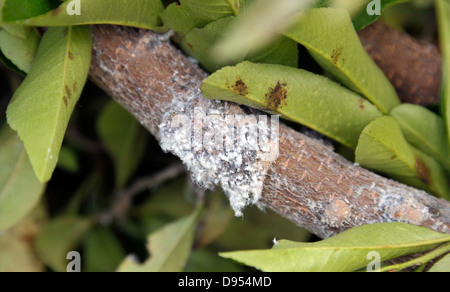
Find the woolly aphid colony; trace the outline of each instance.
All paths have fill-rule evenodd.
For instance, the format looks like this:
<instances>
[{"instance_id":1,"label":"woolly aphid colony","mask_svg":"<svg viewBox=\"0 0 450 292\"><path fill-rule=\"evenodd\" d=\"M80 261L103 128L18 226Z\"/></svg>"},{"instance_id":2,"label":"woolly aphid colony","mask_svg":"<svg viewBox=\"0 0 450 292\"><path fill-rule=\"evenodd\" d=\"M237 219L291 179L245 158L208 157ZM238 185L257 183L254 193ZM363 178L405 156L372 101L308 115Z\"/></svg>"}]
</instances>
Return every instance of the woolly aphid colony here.
<instances>
[{"instance_id":1,"label":"woolly aphid colony","mask_svg":"<svg viewBox=\"0 0 450 292\"><path fill-rule=\"evenodd\" d=\"M207 110L203 107L195 107L195 100L202 96L199 88L188 94L174 94L170 109L165 115L163 121L159 126L161 146L164 151L172 153L180 158L188 168L194 181L201 187L211 189L215 186L221 186L228 197L236 216L242 216L242 209L251 204L258 204L261 194L265 175L269 164L278 157L279 116L234 114L224 114L230 112L227 102L211 101Z\"/></svg>"}]
</instances>

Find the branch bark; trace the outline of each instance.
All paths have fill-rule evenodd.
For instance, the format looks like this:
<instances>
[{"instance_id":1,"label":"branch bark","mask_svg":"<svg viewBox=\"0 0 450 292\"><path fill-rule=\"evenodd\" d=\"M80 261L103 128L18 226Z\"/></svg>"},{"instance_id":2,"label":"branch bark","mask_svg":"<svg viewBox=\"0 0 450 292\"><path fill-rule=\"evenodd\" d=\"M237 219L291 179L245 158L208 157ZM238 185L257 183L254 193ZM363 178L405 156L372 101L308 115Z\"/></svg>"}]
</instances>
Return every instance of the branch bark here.
<instances>
[{"instance_id":1,"label":"branch bark","mask_svg":"<svg viewBox=\"0 0 450 292\"><path fill-rule=\"evenodd\" d=\"M423 226L445 233L450 233L450 202L438 199L426 193L380 176L353 164L334 152L320 141L301 134L282 124L280 128L279 157L275 162L262 164L264 170L261 183L262 190L259 204L273 210L322 238L327 238L352 227L372 223L398 221ZM115 26L100 25L93 27L94 44L90 78L94 82L135 116L163 145L180 143L162 128L168 117L176 114L193 112L195 108L229 114L234 113L250 118L254 115L237 105L205 99L199 89L202 81L207 75L193 62L170 44L166 37L151 32ZM230 173L238 172L240 180L245 174L242 169L233 169L234 163L219 161L228 168L219 170L218 175L232 181L239 177ZM198 180L200 176L195 160L198 156L194 156L194 160L181 157ZM226 189L228 185L222 180L221 185ZM228 171L228 176L223 176L222 172ZM212 157L218 161L222 158Z\"/></svg>"},{"instance_id":2,"label":"branch bark","mask_svg":"<svg viewBox=\"0 0 450 292\"><path fill-rule=\"evenodd\" d=\"M373 24L358 32L361 41L365 49L375 62L382 70L395 87L402 102L418 104L427 106L428 105L439 104L440 100L441 90L442 71L441 58L438 48L431 42L417 40L408 35L388 26L380 21L378 21Z\"/></svg>"}]
</instances>

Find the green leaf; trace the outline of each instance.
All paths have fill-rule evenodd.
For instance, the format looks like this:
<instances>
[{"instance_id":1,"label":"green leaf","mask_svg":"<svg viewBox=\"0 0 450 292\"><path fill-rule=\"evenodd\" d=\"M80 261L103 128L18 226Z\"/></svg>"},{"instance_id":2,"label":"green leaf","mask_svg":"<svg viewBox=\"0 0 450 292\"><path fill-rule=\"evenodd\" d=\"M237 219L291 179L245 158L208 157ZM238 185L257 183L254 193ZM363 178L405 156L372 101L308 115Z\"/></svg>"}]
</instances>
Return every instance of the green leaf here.
<instances>
[{"instance_id":1,"label":"green leaf","mask_svg":"<svg viewBox=\"0 0 450 292\"><path fill-rule=\"evenodd\" d=\"M0 62L5 66L10 69L14 71L21 76L25 76L27 74L21 70L13 63L3 54L1 50L0 51Z\"/></svg>"},{"instance_id":2,"label":"green leaf","mask_svg":"<svg viewBox=\"0 0 450 292\"><path fill-rule=\"evenodd\" d=\"M0 28L2 28L8 32L8 34L17 38L26 39L29 37L31 33L34 33L33 29L30 27L22 25L0 25ZM2 5L1 2L2 4L1 0L0 1L0 5Z\"/></svg>"},{"instance_id":3,"label":"green leaf","mask_svg":"<svg viewBox=\"0 0 450 292\"><path fill-rule=\"evenodd\" d=\"M39 182L34 173L22 143L17 135L7 127L3 127L0 134L0 202L0 230L4 230L9 228L19 221L35 207L39 201L44 191L45 185Z\"/></svg>"},{"instance_id":4,"label":"green leaf","mask_svg":"<svg viewBox=\"0 0 450 292\"><path fill-rule=\"evenodd\" d=\"M118 104L111 100L106 106L100 115L97 124L97 130L105 147L115 162L115 168L116 186L119 188L124 186L138 166L145 151L148 136L147 132L134 117Z\"/></svg>"},{"instance_id":5,"label":"green leaf","mask_svg":"<svg viewBox=\"0 0 450 292\"><path fill-rule=\"evenodd\" d=\"M176 32L179 32L185 34L189 33L193 29L197 27L202 27L210 21L200 19L196 17L192 11L185 5L180 5L177 3L173 3L166 8L161 14L160 16L165 26L166 26Z\"/></svg>"},{"instance_id":6,"label":"green leaf","mask_svg":"<svg viewBox=\"0 0 450 292\"><path fill-rule=\"evenodd\" d=\"M202 27L211 22L226 16L239 15L239 11L245 4L246 0L180 0L179 3L174 3L168 6L161 14L161 18L166 26L175 31L185 34L189 33L193 29Z\"/></svg>"},{"instance_id":7,"label":"green leaf","mask_svg":"<svg viewBox=\"0 0 450 292\"><path fill-rule=\"evenodd\" d=\"M78 171L80 167L78 160L78 158L76 152L67 146L63 145L60 152L58 162L58 167L64 169L64 170L73 173L79 172Z\"/></svg>"},{"instance_id":8,"label":"green leaf","mask_svg":"<svg viewBox=\"0 0 450 292\"><path fill-rule=\"evenodd\" d=\"M430 268L429 272L450 272L450 254L448 254L445 256L436 263Z\"/></svg>"},{"instance_id":9,"label":"green leaf","mask_svg":"<svg viewBox=\"0 0 450 292\"><path fill-rule=\"evenodd\" d=\"M280 31L284 30L288 27L295 12L308 8L314 4L314 0L305 0L301 1L293 0L280 0L276 1L268 0L253 1L254 5L250 5L247 11L226 32L224 36L214 49L214 54L219 62L228 63L243 56L254 53L263 47L267 46L279 36Z\"/></svg>"},{"instance_id":10,"label":"green leaf","mask_svg":"<svg viewBox=\"0 0 450 292\"><path fill-rule=\"evenodd\" d=\"M6 5L12 0L6 0L3 18L4 23L11 23L38 26L65 26L89 24L113 24L131 26L149 29L155 29L160 23L159 14L164 8L161 0L84 0L80 1L80 15L71 15L67 12L73 14L72 9L73 1L66 1L57 8L45 14L41 13L32 15L26 15L19 17L6 14Z\"/></svg>"},{"instance_id":11,"label":"green leaf","mask_svg":"<svg viewBox=\"0 0 450 292\"><path fill-rule=\"evenodd\" d=\"M84 264L84 272L114 272L117 268L125 256L125 253L117 238L113 232L106 228L98 227L91 230L87 236L84 245L84 249L83 258L85 259Z\"/></svg>"},{"instance_id":12,"label":"green leaf","mask_svg":"<svg viewBox=\"0 0 450 292\"><path fill-rule=\"evenodd\" d=\"M203 28L196 28L189 32L183 40L182 45L183 49L191 56L197 59L209 72L213 72L222 67L223 64L217 59L214 53L213 48L217 42L223 37L229 27L239 19L233 16L222 18L210 23ZM298 67L298 51L296 42L282 36L281 38L251 55L245 56L232 60L234 63L238 63L246 59L254 62L285 65L294 67Z\"/></svg>"},{"instance_id":13,"label":"green leaf","mask_svg":"<svg viewBox=\"0 0 450 292\"><path fill-rule=\"evenodd\" d=\"M21 75L26 75L31 66L31 62L36 52L37 46L40 40L40 36L36 29L18 25L10 25L2 24L1 21L3 13L3 8L5 0L0 0L0 30L5 30L7 34L3 36L3 40L0 43L0 61L3 63L9 68L15 71ZM15 46L20 49L16 50ZM20 65L21 69L18 65Z\"/></svg>"},{"instance_id":14,"label":"green leaf","mask_svg":"<svg viewBox=\"0 0 450 292\"><path fill-rule=\"evenodd\" d=\"M427 184L427 188L423 188L426 190L437 195L438 196L450 200L450 183L448 175L445 170L439 162L428 155L419 150L412 146L410 146L416 158L416 165L419 177L422 181ZM405 178L404 182L413 186L415 186L414 183L409 183L408 178ZM403 178L399 178L400 181ZM421 188L419 185L417 187Z\"/></svg>"},{"instance_id":15,"label":"green leaf","mask_svg":"<svg viewBox=\"0 0 450 292\"><path fill-rule=\"evenodd\" d=\"M248 56L246 59L253 62L258 63L275 64L284 65L292 67L298 67L298 59L299 55L298 50L298 45L291 40L285 37L281 37L276 40L267 46L256 52Z\"/></svg>"},{"instance_id":16,"label":"green leaf","mask_svg":"<svg viewBox=\"0 0 450 292\"><path fill-rule=\"evenodd\" d=\"M442 91L442 107L445 120L447 128L447 136L450 140L450 2L443 0L436 0L436 11L438 23L439 37L440 44L443 63Z\"/></svg>"},{"instance_id":17,"label":"green leaf","mask_svg":"<svg viewBox=\"0 0 450 292\"><path fill-rule=\"evenodd\" d=\"M439 164L435 160L418 150L409 145L403 136L400 128L392 117L385 116L377 119L364 129L360 137L357 149L355 154L357 163L366 168L386 174L402 182L434 193L442 197L450 197L450 191L445 172Z\"/></svg>"},{"instance_id":18,"label":"green leaf","mask_svg":"<svg viewBox=\"0 0 450 292\"><path fill-rule=\"evenodd\" d=\"M218 19L225 16L232 15L238 15L240 7L243 1L227 0L180 0L180 5L185 5L199 18L211 21Z\"/></svg>"},{"instance_id":19,"label":"green leaf","mask_svg":"<svg viewBox=\"0 0 450 292\"><path fill-rule=\"evenodd\" d=\"M2 21L10 21L22 19L26 19L46 13L52 10L58 6L61 2L58 0L4 0L4 5L2 5Z\"/></svg>"},{"instance_id":20,"label":"green leaf","mask_svg":"<svg viewBox=\"0 0 450 292\"><path fill-rule=\"evenodd\" d=\"M450 243L447 242L435 248L429 252L422 255L417 256L411 260L404 262L389 265L385 265L378 271L383 272L387 271L392 272L400 271L410 267L416 267L413 272L422 272L426 268L426 264L433 260L442 256L450 252Z\"/></svg>"},{"instance_id":21,"label":"green leaf","mask_svg":"<svg viewBox=\"0 0 450 292\"><path fill-rule=\"evenodd\" d=\"M38 179L42 182L49 181L56 165L66 128L75 105L79 98L87 78L91 56L92 41L89 27L78 26L80 27L61 27L48 29L41 42L31 70L25 80L17 90L7 109L7 119L10 126L17 131L24 144Z\"/></svg>"},{"instance_id":22,"label":"green leaf","mask_svg":"<svg viewBox=\"0 0 450 292\"><path fill-rule=\"evenodd\" d=\"M0 49L5 57L8 59L22 71L26 73L30 71L32 62L34 58L41 38L39 32L35 28L27 27L26 39L19 36L10 34L6 29L0 29Z\"/></svg>"},{"instance_id":23,"label":"green leaf","mask_svg":"<svg viewBox=\"0 0 450 292\"><path fill-rule=\"evenodd\" d=\"M36 256L32 247L22 238L17 237L7 233L0 236L0 255L1 259L0 264L0 273L11 272L44 272L45 268L43 264Z\"/></svg>"},{"instance_id":24,"label":"green leaf","mask_svg":"<svg viewBox=\"0 0 450 292\"><path fill-rule=\"evenodd\" d=\"M337 272L355 271L367 266L372 260L369 256L369 252L379 252L381 262L414 253L422 252L432 249L441 243L450 241L450 235L442 234L426 228L402 223L384 223L360 226L353 228L331 238L316 243L300 243L283 240L279 241L271 250L263 250L241 251L221 253L222 257L229 258L244 264L255 267L263 271L272 272L279 271L314 272L318 271Z\"/></svg>"},{"instance_id":25,"label":"green leaf","mask_svg":"<svg viewBox=\"0 0 450 292\"><path fill-rule=\"evenodd\" d=\"M410 104L402 104L392 110L390 114L396 121L400 127L405 138L410 144L439 161L445 166L447 170L450 170L449 147L446 129L444 120L440 116L421 106Z\"/></svg>"},{"instance_id":26,"label":"green leaf","mask_svg":"<svg viewBox=\"0 0 450 292\"><path fill-rule=\"evenodd\" d=\"M228 202L224 200L225 196L223 192L218 190L213 193L208 195L209 199L205 214L201 220L202 223L201 228L197 233L196 246L198 248L205 246L213 242L225 232L229 226L231 222L234 217L234 213L230 206Z\"/></svg>"},{"instance_id":27,"label":"green leaf","mask_svg":"<svg viewBox=\"0 0 450 292\"><path fill-rule=\"evenodd\" d=\"M348 12L342 9L326 8L311 9L307 12L298 14L297 19L290 29L282 34L305 46L314 59L328 72L336 79L349 88L361 94L377 106L384 114L389 113L391 109L400 104L395 89L383 73L365 51L352 24Z\"/></svg>"},{"instance_id":28,"label":"green leaf","mask_svg":"<svg viewBox=\"0 0 450 292\"><path fill-rule=\"evenodd\" d=\"M378 2L371 0L356 1L352 1L342 0L337 2L339 3L342 2L346 4L348 9L352 16L353 24L356 30L360 30L376 21L381 15L383 11L391 5L403 3L411 1L412 0L382 0L378 1L380 5L378 6L371 6ZM371 13L373 15L368 14L368 9ZM350 1L351 5L348 5Z\"/></svg>"},{"instance_id":29,"label":"green leaf","mask_svg":"<svg viewBox=\"0 0 450 292\"><path fill-rule=\"evenodd\" d=\"M138 264L130 257L126 258L119 268L119 272L181 272L183 269L188 259L194 239L195 228L201 208L197 208L195 212L189 216L167 225L161 229L149 235L147 248L151 256L149 259L142 264Z\"/></svg>"},{"instance_id":30,"label":"green leaf","mask_svg":"<svg viewBox=\"0 0 450 292\"><path fill-rule=\"evenodd\" d=\"M96 170L86 174L83 181L79 183L71 198L67 203L66 206L62 212L63 212L65 216L75 216L81 212L84 205L90 198L96 198L99 196L100 190L102 187L102 179L104 178L104 174L100 170Z\"/></svg>"},{"instance_id":31,"label":"green leaf","mask_svg":"<svg viewBox=\"0 0 450 292\"><path fill-rule=\"evenodd\" d=\"M210 76L203 82L202 89L203 94L206 98L226 100L272 112L280 113L284 118L300 123L352 148L356 147L360 133L372 121L383 114L372 104L353 92L321 76L299 69L279 65L255 64L248 62L243 62L234 67L226 67Z\"/></svg>"},{"instance_id":32,"label":"green leaf","mask_svg":"<svg viewBox=\"0 0 450 292\"><path fill-rule=\"evenodd\" d=\"M33 241L37 234L41 231L42 227L46 222L48 216L43 204L40 204L30 212L26 217L9 229L0 235L0 272L45 272L45 267L41 260L36 255L33 245Z\"/></svg>"},{"instance_id":33,"label":"green leaf","mask_svg":"<svg viewBox=\"0 0 450 292\"><path fill-rule=\"evenodd\" d=\"M56 218L45 226L36 239L35 246L36 251L41 260L53 270L59 272L65 272L68 263L67 258L67 253L74 250L78 245L82 238L86 234L93 224L91 220L86 218L70 217L65 216Z\"/></svg>"}]
</instances>

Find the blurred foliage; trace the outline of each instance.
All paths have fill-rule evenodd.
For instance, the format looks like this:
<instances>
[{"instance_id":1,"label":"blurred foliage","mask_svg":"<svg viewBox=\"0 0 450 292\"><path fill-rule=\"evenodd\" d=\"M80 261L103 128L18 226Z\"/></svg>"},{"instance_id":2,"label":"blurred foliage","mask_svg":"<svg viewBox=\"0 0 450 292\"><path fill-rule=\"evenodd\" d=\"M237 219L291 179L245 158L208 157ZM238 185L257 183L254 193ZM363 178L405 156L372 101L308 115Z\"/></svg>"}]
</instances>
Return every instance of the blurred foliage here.
<instances>
[{"instance_id":1,"label":"blurred foliage","mask_svg":"<svg viewBox=\"0 0 450 292\"><path fill-rule=\"evenodd\" d=\"M45 266L43 262L36 253L34 247L34 243L36 236L40 233L42 229L48 222L49 218L44 204L39 204L36 208L29 213L29 214L13 227L0 234L0 272L40 272L45 270Z\"/></svg>"}]
</instances>

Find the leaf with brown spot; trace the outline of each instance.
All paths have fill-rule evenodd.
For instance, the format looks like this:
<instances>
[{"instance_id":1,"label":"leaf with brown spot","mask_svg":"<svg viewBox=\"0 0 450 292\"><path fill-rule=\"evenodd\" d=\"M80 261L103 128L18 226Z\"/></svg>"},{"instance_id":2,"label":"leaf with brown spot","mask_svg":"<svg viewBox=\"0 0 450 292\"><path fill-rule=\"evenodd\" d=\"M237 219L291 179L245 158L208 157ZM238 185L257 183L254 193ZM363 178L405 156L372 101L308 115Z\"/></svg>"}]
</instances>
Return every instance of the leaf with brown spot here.
<instances>
[{"instance_id":1,"label":"leaf with brown spot","mask_svg":"<svg viewBox=\"0 0 450 292\"><path fill-rule=\"evenodd\" d=\"M431 178L430 171L423 161L419 158L416 158L416 162L415 166L421 180L428 185L431 185L432 183Z\"/></svg>"},{"instance_id":2,"label":"leaf with brown spot","mask_svg":"<svg viewBox=\"0 0 450 292\"><path fill-rule=\"evenodd\" d=\"M272 111L277 111L281 106L286 105L286 101L287 95L288 93L286 88L288 84L284 83L280 83L280 81L278 81L276 85L273 87L269 88L269 91L265 94L267 108Z\"/></svg>"},{"instance_id":3,"label":"leaf with brown spot","mask_svg":"<svg viewBox=\"0 0 450 292\"><path fill-rule=\"evenodd\" d=\"M364 108L364 100L362 97L360 100L360 109L363 110Z\"/></svg>"},{"instance_id":4,"label":"leaf with brown spot","mask_svg":"<svg viewBox=\"0 0 450 292\"><path fill-rule=\"evenodd\" d=\"M409 144L405 139L398 124L391 117L385 116L377 119L364 129L359 140L358 146L355 154L356 162L364 167L387 175L406 184L428 191L441 197L450 198L450 188L446 173L440 164L432 158Z\"/></svg>"},{"instance_id":5,"label":"leaf with brown spot","mask_svg":"<svg viewBox=\"0 0 450 292\"><path fill-rule=\"evenodd\" d=\"M343 49L341 46L340 48L336 49L333 50L332 53L331 57L332 61L335 65L338 63L340 57L341 57Z\"/></svg>"},{"instance_id":6,"label":"leaf with brown spot","mask_svg":"<svg viewBox=\"0 0 450 292\"><path fill-rule=\"evenodd\" d=\"M438 161L450 172L450 158L448 154L450 149L447 137L445 122L443 118L425 107L411 104L401 104L401 105L393 109L389 115L393 117L399 125L406 140L412 145Z\"/></svg>"},{"instance_id":7,"label":"leaf with brown spot","mask_svg":"<svg viewBox=\"0 0 450 292\"><path fill-rule=\"evenodd\" d=\"M49 28L44 35L40 45L31 70L14 95L15 101L8 106L7 113L9 125L17 131L24 144L34 170L41 183L49 180L56 166L65 131L74 107L80 96L88 74L90 64L92 45L91 32L88 26L69 27ZM70 52L77 52L77 57L70 61ZM72 84L79 84L83 86L76 86L75 90L71 90ZM66 30L66 37L61 37Z\"/></svg>"},{"instance_id":8,"label":"leaf with brown spot","mask_svg":"<svg viewBox=\"0 0 450 292\"><path fill-rule=\"evenodd\" d=\"M69 105L69 98L66 96L64 96L63 99L65 108L67 109Z\"/></svg>"},{"instance_id":9,"label":"leaf with brown spot","mask_svg":"<svg viewBox=\"0 0 450 292\"><path fill-rule=\"evenodd\" d=\"M360 94L369 100L374 104L385 114L389 113L394 107L400 104L397 94L394 88L382 71L377 66L364 49L356 32L352 23L350 16L346 10L334 8L319 8L309 10L303 13L299 13L295 18L294 23L283 35L295 41L304 46L321 67L328 72L331 76L350 89Z\"/></svg>"},{"instance_id":10,"label":"leaf with brown spot","mask_svg":"<svg viewBox=\"0 0 450 292\"><path fill-rule=\"evenodd\" d=\"M284 118L307 126L351 148L355 149L360 133L369 123L383 114L376 107L366 100L362 100L360 96L353 92L320 75L315 74L299 69L286 66L266 64L256 64L245 61L236 66L223 68L209 77L203 82L202 89L203 95L207 98L231 101L250 106L271 113L275 112L281 114ZM228 84L230 80L245 80L245 96ZM239 81L237 85L243 86Z\"/></svg>"},{"instance_id":11,"label":"leaf with brown spot","mask_svg":"<svg viewBox=\"0 0 450 292\"><path fill-rule=\"evenodd\" d=\"M67 84L65 85L65 89L67 96L67 98L70 99L72 94L71 93L69 86Z\"/></svg>"},{"instance_id":12,"label":"leaf with brown spot","mask_svg":"<svg viewBox=\"0 0 450 292\"><path fill-rule=\"evenodd\" d=\"M248 89L245 83L240 79L238 79L232 87L234 92L235 92L240 95L245 96L248 94Z\"/></svg>"}]
</instances>

